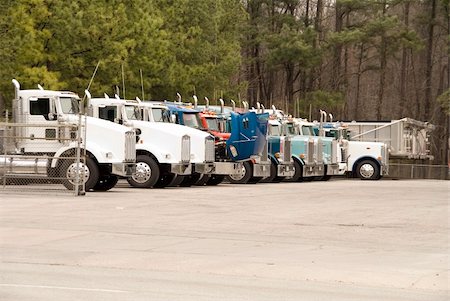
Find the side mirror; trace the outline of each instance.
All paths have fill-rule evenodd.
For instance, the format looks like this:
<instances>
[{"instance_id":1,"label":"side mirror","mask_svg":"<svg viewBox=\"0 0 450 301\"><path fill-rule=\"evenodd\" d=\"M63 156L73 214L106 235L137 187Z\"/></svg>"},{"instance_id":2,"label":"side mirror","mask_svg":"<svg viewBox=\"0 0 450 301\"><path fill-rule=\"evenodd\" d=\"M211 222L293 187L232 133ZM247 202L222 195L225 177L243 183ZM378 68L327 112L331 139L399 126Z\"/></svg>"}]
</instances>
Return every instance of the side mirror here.
<instances>
[{"instance_id":1,"label":"side mirror","mask_svg":"<svg viewBox=\"0 0 450 301\"><path fill-rule=\"evenodd\" d=\"M57 115L55 114L50 112L50 113L47 114L49 122L50 121L52 121L57 119Z\"/></svg>"}]
</instances>

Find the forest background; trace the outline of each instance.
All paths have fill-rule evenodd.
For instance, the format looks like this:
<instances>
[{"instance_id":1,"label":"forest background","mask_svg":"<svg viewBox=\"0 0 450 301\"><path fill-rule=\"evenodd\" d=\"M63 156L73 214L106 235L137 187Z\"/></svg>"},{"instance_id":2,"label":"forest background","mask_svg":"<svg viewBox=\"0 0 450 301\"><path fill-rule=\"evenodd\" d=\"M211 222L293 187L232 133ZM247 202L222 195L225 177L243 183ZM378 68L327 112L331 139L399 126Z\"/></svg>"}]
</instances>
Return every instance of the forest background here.
<instances>
[{"instance_id":1,"label":"forest background","mask_svg":"<svg viewBox=\"0 0 450 301\"><path fill-rule=\"evenodd\" d=\"M96 0L0 0L0 112L10 108L13 95L12 77L18 79L24 88L36 88L38 83L49 89L64 89L83 94L98 63L99 67L90 89L92 95L115 94L118 86L122 97L160 100L165 99L173 100L178 91L188 102L195 93L201 100L206 95L214 103L218 98L233 99L240 103L245 100L254 106L258 100L267 107L273 104L295 116L319 119L319 108L333 114L335 120L389 120L409 117L437 125L430 144L437 164L448 164L450 100L450 13L449 0Z\"/></svg>"}]
</instances>

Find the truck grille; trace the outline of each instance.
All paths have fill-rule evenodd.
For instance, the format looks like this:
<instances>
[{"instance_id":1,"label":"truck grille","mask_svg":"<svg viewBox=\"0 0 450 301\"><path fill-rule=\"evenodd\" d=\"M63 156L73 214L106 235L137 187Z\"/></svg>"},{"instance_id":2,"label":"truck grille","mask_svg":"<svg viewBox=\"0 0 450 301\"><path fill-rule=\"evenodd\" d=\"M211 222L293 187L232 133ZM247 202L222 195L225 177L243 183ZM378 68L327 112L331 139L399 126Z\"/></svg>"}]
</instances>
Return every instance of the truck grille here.
<instances>
[{"instance_id":1,"label":"truck grille","mask_svg":"<svg viewBox=\"0 0 450 301\"><path fill-rule=\"evenodd\" d=\"M127 131L125 134L125 162L135 162L136 160L136 135L134 131Z\"/></svg>"},{"instance_id":2,"label":"truck grille","mask_svg":"<svg viewBox=\"0 0 450 301\"><path fill-rule=\"evenodd\" d=\"M283 150L282 157L284 162L289 162L292 156L291 149L291 141L290 137L285 137L284 142L283 140L284 145L283 146Z\"/></svg>"},{"instance_id":3,"label":"truck grille","mask_svg":"<svg viewBox=\"0 0 450 301\"><path fill-rule=\"evenodd\" d=\"M331 153L331 163L334 164L338 163L337 153L338 151L338 142L337 140L333 140L332 143L331 148L332 146Z\"/></svg>"},{"instance_id":4,"label":"truck grille","mask_svg":"<svg viewBox=\"0 0 450 301\"><path fill-rule=\"evenodd\" d=\"M208 162L214 162L215 158L215 142L213 137L211 136L205 138L205 161Z\"/></svg>"},{"instance_id":5,"label":"truck grille","mask_svg":"<svg viewBox=\"0 0 450 301\"><path fill-rule=\"evenodd\" d=\"M190 146L190 137L189 135L185 135L182 137L181 152L181 160L183 163L187 163L190 162L191 153Z\"/></svg>"},{"instance_id":6,"label":"truck grille","mask_svg":"<svg viewBox=\"0 0 450 301\"><path fill-rule=\"evenodd\" d=\"M307 163L311 164L312 163L314 162L314 154L315 144L313 139L309 139L307 143Z\"/></svg>"},{"instance_id":7,"label":"truck grille","mask_svg":"<svg viewBox=\"0 0 450 301\"><path fill-rule=\"evenodd\" d=\"M322 163L323 161L323 143L322 139L319 138L317 142L317 161L318 163Z\"/></svg>"}]
</instances>

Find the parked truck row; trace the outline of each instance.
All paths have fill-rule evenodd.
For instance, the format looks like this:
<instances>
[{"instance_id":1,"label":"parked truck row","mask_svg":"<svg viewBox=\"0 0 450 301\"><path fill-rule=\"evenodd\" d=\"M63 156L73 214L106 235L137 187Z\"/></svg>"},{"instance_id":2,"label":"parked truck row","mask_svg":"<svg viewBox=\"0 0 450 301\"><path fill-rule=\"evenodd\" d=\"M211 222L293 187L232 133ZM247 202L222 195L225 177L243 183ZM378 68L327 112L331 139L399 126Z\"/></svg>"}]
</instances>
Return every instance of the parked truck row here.
<instances>
[{"instance_id":1,"label":"parked truck row","mask_svg":"<svg viewBox=\"0 0 450 301\"><path fill-rule=\"evenodd\" d=\"M199 105L197 97L193 97L193 102L183 103L179 94L177 101L147 101L123 99L117 96L92 97L87 90L83 99L73 92L44 90L40 85L38 89L22 90L18 81L14 80L15 94L13 102L12 124L1 124L0 133L2 139L0 162L0 177L4 178L27 171L27 175L50 178L60 178L63 185L69 189L78 189L81 182L86 191L106 191L115 186L119 178L125 178L133 188L159 188L170 186L216 185L225 180L238 184L265 182L327 180L333 176L346 174L363 179L378 179L388 173L389 152L393 150L393 142L389 145L384 141L361 141L349 138L348 128L341 124L326 122L326 113L322 112L320 122L314 122L289 116L274 107L266 110L262 104L250 109L245 101L239 109L232 100L230 106L226 106L221 98L219 106L210 106L207 97L204 105ZM362 137L367 134L360 131L354 137ZM420 149L426 146L426 141L421 139ZM418 149L417 142L408 149ZM78 162L74 158L82 156L83 160Z\"/></svg>"}]
</instances>

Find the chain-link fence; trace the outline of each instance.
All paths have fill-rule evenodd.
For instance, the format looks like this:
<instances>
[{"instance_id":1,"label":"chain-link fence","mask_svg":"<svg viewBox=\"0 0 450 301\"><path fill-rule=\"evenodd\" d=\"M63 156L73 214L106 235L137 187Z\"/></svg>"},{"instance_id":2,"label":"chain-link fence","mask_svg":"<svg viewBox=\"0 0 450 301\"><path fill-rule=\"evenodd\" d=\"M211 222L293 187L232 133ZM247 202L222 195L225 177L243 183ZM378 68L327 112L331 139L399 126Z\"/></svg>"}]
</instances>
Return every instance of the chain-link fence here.
<instances>
[{"instance_id":1,"label":"chain-link fence","mask_svg":"<svg viewBox=\"0 0 450 301\"><path fill-rule=\"evenodd\" d=\"M445 165L418 164L411 163L409 164L403 163L389 163L389 177L399 178L414 179L450 179L450 170L449 166Z\"/></svg>"},{"instance_id":2,"label":"chain-link fence","mask_svg":"<svg viewBox=\"0 0 450 301\"><path fill-rule=\"evenodd\" d=\"M80 195L84 195L85 191L84 183L89 176L89 171L85 163L85 150L81 147L85 136L85 127L80 121L79 125L49 124L37 123L33 124L27 123L22 124L5 122L0 123L0 189L3 193L7 192L16 193L31 193L40 192L45 193L50 191Z\"/></svg>"}]
</instances>

